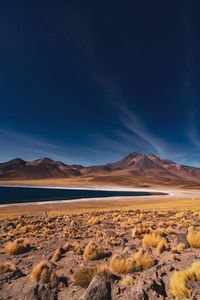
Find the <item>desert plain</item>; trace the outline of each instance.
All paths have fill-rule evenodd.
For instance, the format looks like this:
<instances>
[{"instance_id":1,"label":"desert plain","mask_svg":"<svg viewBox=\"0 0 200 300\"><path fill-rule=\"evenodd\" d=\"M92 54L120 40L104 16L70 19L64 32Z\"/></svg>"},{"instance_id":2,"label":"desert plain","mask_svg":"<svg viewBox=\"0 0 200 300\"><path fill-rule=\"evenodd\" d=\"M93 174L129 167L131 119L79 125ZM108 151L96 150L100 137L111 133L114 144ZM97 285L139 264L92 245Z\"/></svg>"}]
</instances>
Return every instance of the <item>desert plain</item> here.
<instances>
[{"instance_id":1,"label":"desert plain","mask_svg":"<svg viewBox=\"0 0 200 300\"><path fill-rule=\"evenodd\" d=\"M200 229L199 225L200 217L200 195L198 189L185 189L153 186L148 188L139 188L135 190L145 190L153 192L163 192L168 195L142 196L76 200L21 204L2 205L0 211L1 234L0 239L0 298L22 300L35 299L114 299L186 299L200 299ZM9 185L59 187L83 187L75 182L52 180L36 181L17 181L1 182L1 185ZM131 188L118 185L110 185L104 186L91 184L83 185L87 188L101 189L106 188L118 190L122 189L131 190Z\"/></svg>"}]
</instances>

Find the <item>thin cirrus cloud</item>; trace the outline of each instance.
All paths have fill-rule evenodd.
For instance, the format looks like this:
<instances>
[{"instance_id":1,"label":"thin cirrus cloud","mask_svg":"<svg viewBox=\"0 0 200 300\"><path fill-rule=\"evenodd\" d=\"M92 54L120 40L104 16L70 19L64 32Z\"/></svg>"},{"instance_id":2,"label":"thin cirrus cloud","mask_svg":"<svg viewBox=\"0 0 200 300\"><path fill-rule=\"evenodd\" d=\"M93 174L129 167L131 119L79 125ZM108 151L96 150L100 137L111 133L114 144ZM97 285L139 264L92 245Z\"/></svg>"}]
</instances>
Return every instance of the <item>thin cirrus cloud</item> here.
<instances>
[{"instance_id":1,"label":"thin cirrus cloud","mask_svg":"<svg viewBox=\"0 0 200 300\"><path fill-rule=\"evenodd\" d=\"M166 154L166 142L162 139L158 137L153 134L147 129L145 125L138 116L130 111L124 104L120 103L115 103L115 104L120 111L119 119L123 127L131 133L137 136L143 141L143 145L144 147L148 145L148 147L161 156L165 156Z\"/></svg>"},{"instance_id":2,"label":"thin cirrus cloud","mask_svg":"<svg viewBox=\"0 0 200 300\"><path fill-rule=\"evenodd\" d=\"M109 143L107 140L107 147L100 147L95 144L89 146L77 145L67 146L63 146L58 144L54 144L49 142L44 139L39 138L39 139L35 136L31 136L24 134L11 130L0 128L0 136L2 143L6 149L6 157L4 154L4 159L1 154L1 159L6 160L16 157L16 155L29 160L32 160L41 156L47 156L53 159L60 160L66 163L71 164L81 164L85 165L104 164L110 161L116 160L120 157L120 153L113 153L113 149L109 149ZM101 140L105 142L102 137L98 137L101 145ZM2 149L1 147L0 154Z\"/></svg>"}]
</instances>

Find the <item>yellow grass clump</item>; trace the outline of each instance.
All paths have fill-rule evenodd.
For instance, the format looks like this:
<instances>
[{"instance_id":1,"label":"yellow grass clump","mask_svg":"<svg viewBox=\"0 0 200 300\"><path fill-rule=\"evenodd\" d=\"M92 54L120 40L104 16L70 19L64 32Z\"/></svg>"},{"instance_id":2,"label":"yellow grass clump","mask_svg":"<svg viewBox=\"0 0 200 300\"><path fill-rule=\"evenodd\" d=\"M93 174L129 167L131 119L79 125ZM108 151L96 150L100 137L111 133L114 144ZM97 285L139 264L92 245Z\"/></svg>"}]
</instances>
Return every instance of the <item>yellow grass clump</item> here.
<instances>
[{"instance_id":1,"label":"yellow grass clump","mask_svg":"<svg viewBox=\"0 0 200 300\"><path fill-rule=\"evenodd\" d=\"M142 249L141 249L135 254L134 258L136 263L136 268L139 270L145 270L153 266L155 263L154 259L152 255L149 251Z\"/></svg>"},{"instance_id":2,"label":"yellow grass clump","mask_svg":"<svg viewBox=\"0 0 200 300\"><path fill-rule=\"evenodd\" d=\"M170 226L166 228L165 232L168 234L174 234L177 232Z\"/></svg>"},{"instance_id":3,"label":"yellow grass clump","mask_svg":"<svg viewBox=\"0 0 200 300\"><path fill-rule=\"evenodd\" d=\"M110 278L111 274L109 267L106 265L100 265L97 270L97 274L103 276L107 278Z\"/></svg>"},{"instance_id":4,"label":"yellow grass clump","mask_svg":"<svg viewBox=\"0 0 200 300\"><path fill-rule=\"evenodd\" d=\"M193 214L194 218L195 216L199 216L200 214L200 212L194 212Z\"/></svg>"},{"instance_id":5,"label":"yellow grass clump","mask_svg":"<svg viewBox=\"0 0 200 300\"><path fill-rule=\"evenodd\" d=\"M189 289L187 285L190 280L196 280L200 281L200 262L194 262L189 269L182 271L179 272L175 271L171 278L170 283L170 290L171 294L175 297L184 298L190 298L191 296L192 291Z\"/></svg>"},{"instance_id":6,"label":"yellow grass clump","mask_svg":"<svg viewBox=\"0 0 200 300\"><path fill-rule=\"evenodd\" d=\"M103 249L96 244L98 243L93 242L92 240L86 247L84 252L83 255L84 260L93 260L98 259L103 257L104 253Z\"/></svg>"},{"instance_id":7,"label":"yellow grass clump","mask_svg":"<svg viewBox=\"0 0 200 300\"><path fill-rule=\"evenodd\" d=\"M74 274L74 284L79 286L83 288L87 288L93 278L97 273L97 269L96 267L92 267L88 268L89 267L84 267L80 269Z\"/></svg>"},{"instance_id":8,"label":"yellow grass clump","mask_svg":"<svg viewBox=\"0 0 200 300\"><path fill-rule=\"evenodd\" d=\"M159 254L163 252L164 251L169 249L169 245L166 239L164 238L163 237L159 243L158 242L157 249L157 253Z\"/></svg>"},{"instance_id":9,"label":"yellow grass clump","mask_svg":"<svg viewBox=\"0 0 200 300\"><path fill-rule=\"evenodd\" d=\"M123 285L127 287L128 286L132 286L134 284L133 279L130 275L125 276L127 277L122 278L121 283Z\"/></svg>"},{"instance_id":10,"label":"yellow grass clump","mask_svg":"<svg viewBox=\"0 0 200 300\"><path fill-rule=\"evenodd\" d=\"M61 249L57 249L54 253L52 259L51 258L52 262L54 262L55 263L60 260L62 252Z\"/></svg>"},{"instance_id":11,"label":"yellow grass clump","mask_svg":"<svg viewBox=\"0 0 200 300\"><path fill-rule=\"evenodd\" d=\"M120 273L129 273L133 272L136 268L136 265L134 260L133 259L124 257L125 256L115 254L111 259L110 263L110 267L113 272Z\"/></svg>"},{"instance_id":12,"label":"yellow grass clump","mask_svg":"<svg viewBox=\"0 0 200 300\"><path fill-rule=\"evenodd\" d=\"M159 228L166 226L166 223L161 221L158 225Z\"/></svg>"},{"instance_id":13,"label":"yellow grass clump","mask_svg":"<svg viewBox=\"0 0 200 300\"><path fill-rule=\"evenodd\" d=\"M30 250L30 243L28 239L24 238L19 238L21 239L17 239L13 242L10 242L6 245L5 250L8 253L12 255L15 255L23 253L29 250Z\"/></svg>"},{"instance_id":14,"label":"yellow grass clump","mask_svg":"<svg viewBox=\"0 0 200 300\"><path fill-rule=\"evenodd\" d=\"M145 234L142 242L144 247L153 247L157 248L157 252L160 253L167 249L169 249L169 245L166 239L164 237L163 238L159 232L154 232L146 235Z\"/></svg>"},{"instance_id":15,"label":"yellow grass clump","mask_svg":"<svg viewBox=\"0 0 200 300\"><path fill-rule=\"evenodd\" d=\"M99 224L100 223L100 219L98 217L94 217L88 220L88 224L95 225Z\"/></svg>"},{"instance_id":16,"label":"yellow grass clump","mask_svg":"<svg viewBox=\"0 0 200 300\"><path fill-rule=\"evenodd\" d=\"M186 248L184 243L179 243L177 246L177 251L180 252L184 251Z\"/></svg>"},{"instance_id":17,"label":"yellow grass clump","mask_svg":"<svg viewBox=\"0 0 200 300\"><path fill-rule=\"evenodd\" d=\"M78 254L82 254L83 252L81 246L76 242L71 244L67 242L62 248L64 252L71 251L73 251Z\"/></svg>"},{"instance_id":18,"label":"yellow grass clump","mask_svg":"<svg viewBox=\"0 0 200 300\"><path fill-rule=\"evenodd\" d=\"M36 265L32 271L31 276L32 280L36 282L48 283L49 284L53 287L55 287L58 283L59 280L57 275L56 274L55 269L51 264L46 261L42 261L37 265Z\"/></svg>"},{"instance_id":19,"label":"yellow grass clump","mask_svg":"<svg viewBox=\"0 0 200 300\"><path fill-rule=\"evenodd\" d=\"M138 224L132 231L132 236L133 238L137 238L142 239L144 235L145 234L150 233L152 231L151 227L142 225L143 224Z\"/></svg>"},{"instance_id":20,"label":"yellow grass clump","mask_svg":"<svg viewBox=\"0 0 200 300\"><path fill-rule=\"evenodd\" d=\"M190 245L190 247L199 248L200 246L200 231L190 230L189 230L187 235L187 239Z\"/></svg>"},{"instance_id":21,"label":"yellow grass clump","mask_svg":"<svg viewBox=\"0 0 200 300\"><path fill-rule=\"evenodd\" d=\"M7 272L12 272L16 271L16 268L14 264L10 262L6 262L2 264L0 264L0 274L3 274Z\"/></svg>"}]
</instances>

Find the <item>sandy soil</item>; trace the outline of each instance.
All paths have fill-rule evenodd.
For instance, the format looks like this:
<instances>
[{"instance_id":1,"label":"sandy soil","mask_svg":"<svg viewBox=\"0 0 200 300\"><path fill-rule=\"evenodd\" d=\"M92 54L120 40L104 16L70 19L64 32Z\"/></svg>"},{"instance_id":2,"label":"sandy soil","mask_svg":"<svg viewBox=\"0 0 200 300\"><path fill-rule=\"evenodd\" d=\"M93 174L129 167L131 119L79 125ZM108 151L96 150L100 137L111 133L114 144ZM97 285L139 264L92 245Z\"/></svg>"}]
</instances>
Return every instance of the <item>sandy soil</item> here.
<instances>
[{"instance_id":1,"label":"sandy soil","mask_svg":"<svg viewBox=\"0 0 200 300\"><path fill-rule=\"evenodd\" d=\"M175 271L181 271L190 267L192 263L200 261L199 249L193 247L177 250L180 232L184 232L184 240L187 244L187 229L192 225L199 233L200 207L200 191L162 188L137 188L101 186L87 186L87 188L102 189L163 192L169 195L160 195L132 197L119 197L75 200L22 204L2 205L0 209L0 274L2 266L6 261L11 262L16 266L16 271L9 271L0 275L0 299L28 300L35 295L35 299L70 299L77 300L88 290L75 281L75 274L83 267L95 267L99 270L99 266L105 265L111 274L101 274L101 280L106 280L110 282L112 299L147 299L151 300L158 299L173 299L170 287L170 281ZM133 259L140 249L147 251L153 257L151 265L123 273L111 267L111 260L116 253L124 258ZM45 260L47 265L55 270L59 280L53 288L49 283L35 282L31 277L31 272L36 265ZM166 239L168 246L159 253L156 248L143 246L143 235L156 231L160 232L160 238ZM31 246L23 253L12 255L5 251L8 242L13 242L18 238L28 238ZM104 255L90 260L85 259L83 253L90 241L96 243L103 251ZM192 280L190 284L191 295L190 299L200 299L200 287ZM61 254L58 260L52 263L53 254L60 248ZM134 284L129 286L122 281L128 277ZM70 246L66 251L61 250L67 242ZM77 251L73 248L75 244L80 246L81 251ZM65 188L74 188L74 186L66 186ZM138 234L134 234L135 230L139 230ZM62 189L64 186L55 186ZM145 257L141 261L146 262Z\"/></svg>"}]
</instances>

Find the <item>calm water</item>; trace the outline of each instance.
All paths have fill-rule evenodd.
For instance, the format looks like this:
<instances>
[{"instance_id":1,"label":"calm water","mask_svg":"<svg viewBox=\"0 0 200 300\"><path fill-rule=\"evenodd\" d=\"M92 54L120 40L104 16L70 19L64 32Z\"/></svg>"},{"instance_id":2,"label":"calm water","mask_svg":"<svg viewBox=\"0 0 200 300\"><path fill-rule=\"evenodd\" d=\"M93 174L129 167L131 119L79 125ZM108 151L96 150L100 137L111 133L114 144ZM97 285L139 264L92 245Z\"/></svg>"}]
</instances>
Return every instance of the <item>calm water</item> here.
<instances>
[{"instance_id":1,"label":"calm water","mask_svg":"<svg viewBox=\"0 0 200 300\"><path fill-rule=\"evenodd\" d=\"M29 202L49 201L58 200L67 200L87 198L91 198L121 196L141 196L152 195L148 192L141 192L119 191L114 191L92 190L65 189L39 188L15 187L0 187L0 204L22 203Z\"/></svg>"}]
</instances>

